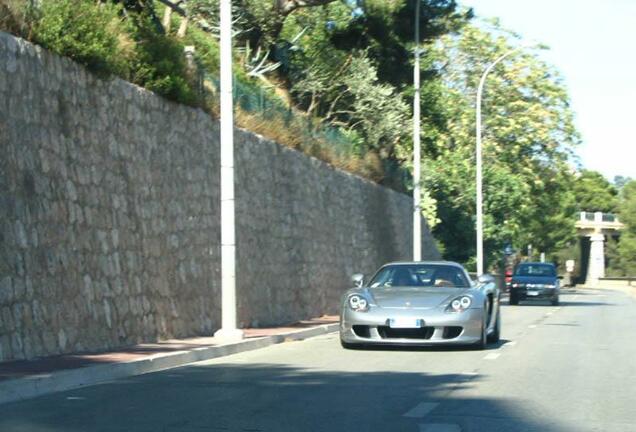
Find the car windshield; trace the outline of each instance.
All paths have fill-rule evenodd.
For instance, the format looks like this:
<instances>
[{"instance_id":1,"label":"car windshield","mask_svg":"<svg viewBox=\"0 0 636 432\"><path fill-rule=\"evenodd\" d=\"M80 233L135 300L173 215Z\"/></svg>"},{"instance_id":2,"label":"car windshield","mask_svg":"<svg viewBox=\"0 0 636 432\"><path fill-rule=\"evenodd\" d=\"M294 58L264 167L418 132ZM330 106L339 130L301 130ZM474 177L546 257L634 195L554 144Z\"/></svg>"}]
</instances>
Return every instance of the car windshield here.
<instances>
[{"instance_id":1,"label":"car windshield","mask_svg":"<svg viewBox=\"0 0 636 432\"><path fill-rule=\"evenodd\" d=\"M397 265L389 265L384 267L374 276L369 285L371 288L400 286L405 287L438 287L461 288L467 288L471 286L469 281L462 270L456 266L435 264L401 264Z\"/></svg>"},{"instance_id":2,"label":"car windshield","mask_svg":"<svg viewBox=\"0 0 636 432\"><path fill-rule=\"evenodd\" d=\"M556 276L555 269L552 265L540 264L523 264L525 265L520 265L515 273L516 276Z\"/></svg>"}]
</instances>

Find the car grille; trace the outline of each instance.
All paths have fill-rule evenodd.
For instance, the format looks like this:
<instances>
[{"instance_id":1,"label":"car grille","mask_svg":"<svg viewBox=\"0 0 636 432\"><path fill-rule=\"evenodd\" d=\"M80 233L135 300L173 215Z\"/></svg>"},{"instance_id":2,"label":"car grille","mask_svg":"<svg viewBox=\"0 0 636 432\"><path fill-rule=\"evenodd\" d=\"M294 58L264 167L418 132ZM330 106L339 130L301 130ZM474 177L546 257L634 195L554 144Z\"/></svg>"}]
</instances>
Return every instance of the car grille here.
<instances>
[{"instance_id":1,"label":"car grille","mask_svg":"<svg viewBox=\"0 0 636 432\"><path fill-rule=\"evenodd\" d=\"M431 338L433 334L435 327L409 328L392 328L388 326L378 326L377 328L379 336L383 339L422 339L427 340Z\"/></svg>"},{"instance_id":2,"label":"car grille","mask_svg":"<svg viewBox=\"0 0 636 432\"><path fill-rule=\"evenodd\" d=\"M399 339L431 340L435 331L435 327L411 328L393 328L386 326L352 325L352 329L355 335L361 338L374 339ZM456 338L461 335L464 329L460 326L446 326L439 328L443 331L435 338L447 340Z\"/></svg>"}]
</instances>

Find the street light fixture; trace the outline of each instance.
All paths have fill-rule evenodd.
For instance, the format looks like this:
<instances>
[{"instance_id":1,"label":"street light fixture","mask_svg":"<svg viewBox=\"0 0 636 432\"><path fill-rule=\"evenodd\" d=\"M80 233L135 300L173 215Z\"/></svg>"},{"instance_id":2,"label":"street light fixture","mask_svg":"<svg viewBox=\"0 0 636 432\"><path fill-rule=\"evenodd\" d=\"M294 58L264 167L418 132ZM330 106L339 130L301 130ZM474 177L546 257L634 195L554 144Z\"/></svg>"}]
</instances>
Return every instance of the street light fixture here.
<instances>
[{"instance_id":1,"label":"street light fixture","mask_svg":"<svg viewBox=\"0 0 636 432\"><path fill-rule=\"evenodd\" d=\"M487 67L482 76L478 87L476 99L476 192L476 223L477 273L480 277L483 273L484 262L483 251L483 201L482 178L482 166L481 107L481 100L486 78L490 71L501 61L512 54L527 46L522 45L507 52L500 56Z\"/></svg>"}]
</instances>

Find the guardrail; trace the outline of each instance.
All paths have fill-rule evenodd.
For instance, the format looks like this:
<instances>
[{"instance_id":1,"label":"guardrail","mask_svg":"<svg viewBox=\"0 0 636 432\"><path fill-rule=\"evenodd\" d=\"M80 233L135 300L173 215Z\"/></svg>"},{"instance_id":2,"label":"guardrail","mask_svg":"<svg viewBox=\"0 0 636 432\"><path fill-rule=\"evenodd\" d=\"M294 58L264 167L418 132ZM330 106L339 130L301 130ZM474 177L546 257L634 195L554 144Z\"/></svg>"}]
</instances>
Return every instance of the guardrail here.
<instances>
[{"instance_id":1,"label":"guardrail","mask_svg":"<svg viewBox=\"0 0 636 432\"><path fill-rule=\"evenodd\" d=\"M636 287L636 276L632 276L628 277L609 277L599 278L599 282L609 284L607 285L622 286L632 286Z\"/></svg>"}]
</instances>

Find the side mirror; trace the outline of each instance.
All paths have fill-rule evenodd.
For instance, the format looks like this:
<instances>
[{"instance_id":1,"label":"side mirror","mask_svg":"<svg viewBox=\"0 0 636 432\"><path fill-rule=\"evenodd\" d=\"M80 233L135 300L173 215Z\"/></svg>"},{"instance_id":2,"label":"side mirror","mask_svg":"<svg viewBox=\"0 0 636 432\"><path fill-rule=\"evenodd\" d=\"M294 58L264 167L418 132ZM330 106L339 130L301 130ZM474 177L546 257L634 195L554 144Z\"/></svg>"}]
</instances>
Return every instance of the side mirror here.
<instances>
[{"instance_id":1,"label":"side mirror","mask_svg":"<svg viewBox=\"0 0 636 432\"><path fill-rule=\"evenodd\" d=\"M352 276L351 279L355 286L359 288L362 287L363 283L363 278L364 278L363 274L357 273Z\"/></svg>"},{"instance_id":2,"label":"side mirror","mask_svg":"<svg viewBox=\"0 0 636 432\"><path fill-rule=\"evenodd\" d=\"M564 277L563 275L558 275L557 278L561 280L565 278Z\"/></svg>"},{"instance_id":3,"label":"side mirror","mask_svg":"<svg viewBox=\"0 0 636 432\"><path fill-rule=\"evenodd\" d=\"M495 282L495 278L492 275L488 274L482 274L484 275L479 276L477 281L481 284L493 283Z\"/></svg>"}]
</instances>

